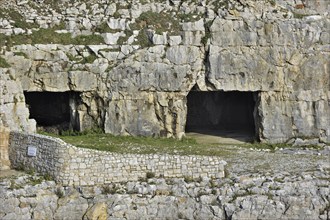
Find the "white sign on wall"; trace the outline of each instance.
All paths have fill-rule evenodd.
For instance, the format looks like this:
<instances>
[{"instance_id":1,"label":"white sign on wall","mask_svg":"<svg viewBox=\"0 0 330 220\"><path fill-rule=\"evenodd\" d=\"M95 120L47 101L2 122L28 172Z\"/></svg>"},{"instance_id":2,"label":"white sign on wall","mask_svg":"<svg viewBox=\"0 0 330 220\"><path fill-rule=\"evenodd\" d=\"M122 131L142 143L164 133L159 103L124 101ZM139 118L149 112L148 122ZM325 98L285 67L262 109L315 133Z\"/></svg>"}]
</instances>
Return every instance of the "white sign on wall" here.
<instances>
[{"instance_id":1,"label":"white sign on wall","mask_svg":"<svg viewBox=\"0 0 330 220\"><path fill-rule=\"evenodd\" d=\"M28 146L28 148L27 155L33 157L35 157L37 152L37 148L33 146Z\"/></svg>"}]
</instances>

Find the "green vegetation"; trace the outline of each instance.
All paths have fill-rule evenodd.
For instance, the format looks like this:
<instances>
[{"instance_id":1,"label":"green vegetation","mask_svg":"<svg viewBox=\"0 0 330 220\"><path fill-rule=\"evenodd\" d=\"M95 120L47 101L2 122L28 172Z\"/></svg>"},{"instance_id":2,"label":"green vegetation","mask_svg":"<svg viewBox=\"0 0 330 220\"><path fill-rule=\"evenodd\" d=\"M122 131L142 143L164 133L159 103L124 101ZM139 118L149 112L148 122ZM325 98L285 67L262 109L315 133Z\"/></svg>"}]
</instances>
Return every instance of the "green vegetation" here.
<instances>
[{"instance_id":1,"label":"green vegetation","mask_svg":"<svg viewBox=\"0 0 330 220\"><path fill-rule=\"evenodd\" d=\"M93 29L94 32L107 33L116 33L121 31L122 30L115 29L111 29L108 25L106 21L102 23L94 28Z\"/></svg>"},{"instance_id":2,"label":"green vegetation","mask_svg":"<svg viewBox=\"0 0 330 220\"><path fill-rule=\"evenodd\" d=\"M187 184L188 183L194 182L194 178L190 176L184 176L184 180Z\"/></svg>"},{"instance_id":3,"label":"green vegetation","mask_svg":"<svg viewBox=\"0 0 330 220\"><path fill-rule=\"evenodd\" d=\"M272 6L276 6L276 0L269 0L269 2Z\"/></svg>"},{"instance_id":4,"label":"green vegetation","mask_svg":"<svg viewBox=\"0 0 330 220\"><path fill-rule=\"evenodd\" d=\"M293 17L297 19L302 19L307 16L309 15L299 13L293 12Z\"/></svg>"},{"instance_id":5,"label":"green vegetation","mask_svg":"<svg viewBox=\"0 0 330 220\"><path fill-rule=\"evenodd\" d=\"M176 34L181 30L179 21L173 16L171 14L167 13L158 13L149 11L143 13L136 19L136 23L131 25L132 30L133 29L142 29L147 27L150 28L154 29L156 32L161 33L166 32Z\"/></svg>"},{"instance_id":6,"label":"green vegetation","mask_svg":"<svg viewBox=\"0 0 330 220\"><path fill-rule=\"evenodd\" d=\"M62 24L46 29L40 29L36 31L33 31L31 35L22 34L9 36L3 35L5 34L0 34L0 47L6 46L11 48L13 45L28 44L47 44L51 43L56 44L62 44L66 45L71 44L80 45L84 45L103 44L104 40L102 36L98 35L80 35L76 37L72 37L70 33L57 33L56 30L61 30L63 25Z\"/></svg>"},{"instance_id":7,"label":"green vegetation","mask_svg":"<svg viewBox=\"0 0 330 220\"><path fill-rule=\"evenodd\" d=\"M80 56L75 56L69 53L66 53L66 55L70 61L77 62L81 61L82 59L82 57Z\"/></svg>"},{"instance_id":8,"label":"green vegetation","mask_svg":"<svg viewBox=\"0 0 330 220\"><path fill-rule=\"evenodd\" d=\"M97 55L96 55L93 53L90 55L86 57L82 57L81 55L75 56L71 54L68 53L66 54L70 61L72 61L72 62L81 64L92 63L98 58ZM67 131L61 131L67 134L68 135L77 135L75 131L69 130L65 130Z\"/></svg>"},{"instance_id":9,"label":"green vegetation","mask_svg":"<svg viewBox=\"0 0 330 220\"><path fill-rule=\"evenodd\" d=\"M113 194L120 193L120 187L115 185L109 186L111 185L104 185L101 190L101 193L105 195L109 194Z\"/></svg>"},{"instance_id":10,"label":"green vegetation","mask_svg":"<svg viewBox=\"0 0 330 220\"><path fill-rule=\"evenodd\" d=\"M86 57L83 57L82 61L79 62L82 63L92 63L98 58L94 53Z\"/></svg>"},{"instance_id":11,"label":"green vegetation","mask_svg":"<svg viewBox=\"0 0 330 220\"><path fill-rule=\"evenodd\" d=\"M205 31L205 35L206 36L202 37L201 42L203 45L206 45L208 41L209 38L210 40L211 36L211 31L210 29L213 22L214 21L209 21L204 24Z\"/></svg>"},{"instance_id":12,"label":"green vegetation","mask_svg":"<svg viewBox=\"0 0 330 220\"><path fill-rule=\"evenodd\" d=\"M9 189L12 190L24 188L20 185L16 184L15 180L10 180L10 184Z\"/></svg>"},{"instance_id":13,"label":"green vegetation","mask_svg":"<svg viewBox=\"0 0 330 220\"><path fill-rule=\"evenodd\" d=\"M244 192L235 192L230 201L228 201L228 203L232 203L239 197L245 197L257 194L251 191L247 190Z\"/></svg>"},{"instance_id":14,"label":"green vegetation","mask_svg":"<svg viewBox=\"0 0 330 220\"><path fill-rule=\"evenodd\" d=\"M191 13L185 14L181 13L176 16L181 20L179 21L186 22L192 22L197 21L202 18L202 14Z\"/></svg>"},{"instance_id":15,"label":"green vegetation","mask_svg":"<svg viewBox=\"0 0 330 220\"><path fill-rule=\"evenodd\" d=\"M140 31L137 37L137 44L141 46L142 48L147 47L153 46L153 45L149 38L147 34L146 29L144 29Z\"/></svg>"},{"instance_id":16,"label":"green vegetation","mask_svg":"<svg viewBox=\"0 0 330 220\"><path fill-rule=\"evenodd\" d=\"M64 194L63 190L59 187L57 187L54 193L59 197L57 198L61 198L65 195Z\"/></svg>"},{"instance_id":17,"label":"green vegetation","mask_svg":"<svg viewBox=\"0 0 330 220\"><path fill-rule=\"evenodd\" d=\"M219 144L198 144L195 139L187 138L180 140L172 138L148 137L119 136L115 136L110 134L104 134L101 130L93 129L95 130L82 132L68 131L62 131L60 135L39 132L42 134L60 138L64 141L78 147L121 153L153 154L157 153L162 154L193 155L222 156L227 156L235 153L221 147Z\"/></svg>"},{"instance_id":18,"label":"green vegetation","mask_svg":"<svg viewBox=\"0 0 330 220\"><path fill-rule=\"evenodd\" d=\"M148 179L153 178L155 177L155 173L151 172L147 172L146 175L147 180Z\"/></svg>"},{"instance_id":19,"label":"green vegetation","mask_svg":"<svg viewBox=\"0 0 330 220\"><path fill-rule=\"evenodd\" d=\"M90 134L79 135L81 134L71 135L65 135L57 136L52 134L52 135L60 138L65 141L78 147L95 149L104 151L108 151L122 153L140 153L142 154L157 153L186 154L184 155L195 154L203 154L214 155L210 148L203 149L205 148L197 144L195 140L191 139L184 139L180 140L168 138L137 137L127 136L114 136L109 134L95 133L88 133Z\"/></svg>"},{"instance_id":20,"label":"green vegetation","mask_svg":"<svg viewBox=\"0 0 330 220\"><path fill-rule=\"evenodd\" d=\"M129 37L133 35L133 31L127 29L124 31L125 35L126 36L122 36L120 37L119 38L117 42L118 45L122 45L127 42L128 38L129 40Z\"/></svg>"},{"instance_id":21,"label":"green vegetation","mask_svg":"<svg viewBox=\"0 0 330 220\"><path fill-rule=\"evenodd\" d=\"M137 18L135 23L130 25L131 30L138 30L140 31L138 36L137 37L137 42L134 43L141 46L141 47L145 47L152 46L152 44L148 36L147 30L149 29L154 30L157 34L161 34L165 32L166 32L170 35L179 35L181 30L179 19L174 18L176 17L168 13L163 12L159 13L148 11L149 12L144 12ZM132 34L132 32L128 33L125 33L126 37L122 39L119 39L118 43L123 42L129 38Z\"/></svg>"},{"instance_id":22,"label":"green vegetation","mask_svg":"<svg viewBox=\"0 0 330 220\"><path fill-rule=\"evenodd\" d=\"M211 4L214 6L215 10L216 11L223 8L229 9L229 0L216 0Z\"/></svg>"},{"instance_id":23,"label":"green vegetation","mask_svg":"<svg viewBox=\"0 0 330 220\"><path fill-rule=\"evenodd\" d=\"M131 3L128 3L124 1L120 1L122 2L116 4L116 8L117 10L124 9L131 9L132 5Z\"/></svg>"},{"instance_id":24,"label":"green vegetation","mask_svg":"<svg viewBox=\"0 0 330 220\"><path fill-rule=\"evenodd\" d=\"M4 58L0 57L0 68L9 68L10 66Z\"/></svg>"},{"instance_id":25,"label":"green vegetation","mask_svg":"<svg viewBox=\"0 0 330 220\"><path fill-rule=\"evenodd\" d=\"M106 185L102 187L101 193L105 195L110 194L111 194L112 190L109 185Z\"/></svg>"},{"instance_id":26,"label":"green vegetation","mask_svg":"<svg viewBox=\"0 0 330 220\"><path fill-rule=\"evenodd\" d=\"M37 24L33 23L26 22L26 19L17 11L13 9L0 9L0 17L5 18L7 18L14 21L14 27L25 29L29 29L36 28L39 26Z\"/></svg>"},{"instance_id":27,"label":"green vegetation","mask_svg":"<svg viewBox=\"0 0 330 220\"><path fill-rule=\"evenodd\" d=\"M98 129L94 129L82 132L78 132L70 130L66 131L61 131L60 135L45 133L42 134L60 138L64 141L78 147L121 153L152 154L156 153L159 154L195 155L216 156L224 157L234 155L235 151L223 144L202 144L191 138L184 138L180 140L172 138L148 137L119 136L115 136L110 134L104 134L102 130ZM238 146L244 148L266 150L273 152L277 149L282 148L292 148L292 146L287 144L246 143ZM225 170L225 176L228 177L229 175L227 170ZM259 166L269 167L268 163ZM261 167L256 167L254 168L258 169ZM303 147L308 149L308 146Z\"/></svg>"},{"instance_id":28,"label":"green vegetation","mask_svg":"<svg viewBox=\"0 0 330 220\"><path fill-rule=\"evenodd\" d=\"M22 56L27 59L28 59L28 55L25 53L20 51L18 52L14 52L14 55L17 56Z\"/></svg>"}]
</instances>

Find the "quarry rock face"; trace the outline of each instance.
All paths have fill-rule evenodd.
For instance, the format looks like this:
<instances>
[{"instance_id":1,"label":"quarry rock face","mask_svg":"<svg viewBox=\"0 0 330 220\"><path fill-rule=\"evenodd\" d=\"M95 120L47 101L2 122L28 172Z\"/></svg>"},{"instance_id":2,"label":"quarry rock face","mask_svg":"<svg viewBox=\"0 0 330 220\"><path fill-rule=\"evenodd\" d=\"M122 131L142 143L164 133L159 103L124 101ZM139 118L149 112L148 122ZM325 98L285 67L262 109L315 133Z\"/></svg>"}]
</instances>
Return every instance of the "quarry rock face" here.
<instances>
[{"instance_id":1,"label":"quarry rock face","mask_svg":"<svg viewBox=\"0 0 330 220\"><path fill-rule=\"evenodd\" d=\"M25 99L23 93L20 81L14 78L15 72L11 70L7 69L0 69L1 96L0 103L1 104L0 113L1 115L0 126L4 128L7 127L11 128L13 130L21 130L19 129L35 132L36 125L35 120L29 118L29 111L25 103Z\"/></svg>"},{"instance_id":2,"label":"quarry rock face","mask_svg":"<svg viewBox=\"0 0 330 220\"><path fill-rule=\"evenodd\" d=\"M98 1L69 3L64 1L51 5L41 2L36 10L36 1L3 4L0 21L1 57L9 66L1 69L1 87L1 123L13 130L35 131L35 124L29 117L28 104L30 109L30 118L42 113L33 110L34 106L25 102L23 92L27 98L31 92L48 92L57 93L64 104L58 108L69 127L79 130L84 130L99 127L107 133L118 135L129 135L181 137L186 133L187 114L215 122L219 111L216 107L223 103L217 99L211 99L218 104L210 102L188 109L189 104L188 93L226 93L234 91L238 94L248 92L254 94L249 109L254 120L252 132L257 139L264 142L284 142L297 137L317 138L322 142L330 142L330 28L329 2L323 1L318 4L314 1L289 1L199 1L169 1L160 3L156 1ZM12 10L22 16L23 23L10 17ZM50 121L36 122L41 125L55 125ZM219 122L214 129L227 129ZM52 103L40 103L46 110ZM237 107L223 112L238 112ZM237 116L228 114L229 119ZM61 97L66 93L68 98ZM14 97L19 97L15 103Z\"/></svg>"}]
</instances>

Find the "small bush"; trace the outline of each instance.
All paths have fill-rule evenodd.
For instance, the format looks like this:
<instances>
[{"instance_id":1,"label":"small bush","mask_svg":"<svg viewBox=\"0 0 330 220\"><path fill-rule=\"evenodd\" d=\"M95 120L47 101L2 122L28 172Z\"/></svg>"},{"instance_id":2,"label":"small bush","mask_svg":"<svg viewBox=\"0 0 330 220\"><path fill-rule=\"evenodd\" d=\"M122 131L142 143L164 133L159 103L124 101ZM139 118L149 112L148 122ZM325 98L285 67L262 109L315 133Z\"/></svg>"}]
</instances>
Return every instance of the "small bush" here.
<instances>
[{"instance_id":1,"label":"small bush","mask_svg":"<svg viewBox=\"0 0 330 220\"><path fill-rule=\"evenodd\" d=\"M101 192L101 193L105 195L110 194L111 194L112 190L112 188L108 185L106 185L102 187Z\"/></svg>"},{"instance_id":2,"label":"small bush","mask_svg":"<svg viewBox=\"0 0 330 220\"><path fill-rule=\"evenodd\" d=\"M9 48L14 45L29 44L60 44L67 45L71 44L80 45L96 45L103 44L104 40L102 36L93 34L94 35L80 35L73 38L70 33L56 33L55 31L61 27L57 25L51 28L45 29L40 29L36 31L33 31L31 35L21 34L9 36L3 35L5 34L0 34L0 47L5 46Z\"/></svg>"},{"instance_id":3,"label":"small bush","mask_svg":"<svg viewBox=\"0 0 330 220\"><path fill-rule=\"evenodd\" d=\"M34 186L42 183L43 180L44 179L36 176L32 176L29 180L29 183Z\"/></svg>"},{"instance_id":4,"label":"small bush","mask_svg":"<svg viewBox=\"0 0 330 220\"><path fill-rule=\"evenodd\" d=\"M64 194L63 190L59 187L57 187L55 191L55 195L56 194L58 198L62 198L64 195Z\"/></svg>"},{"instance_id":5,"label":"small bush","mask_svg":"<svg viewBox=\"0 0 330 220\"><path fill-rule=\"evenodd\" d=\"M146 175L147 180L148 179L153 178L155 177L155 173L151 172L147 172Z\"/></svg>"},{"instance_id":6,"label":"small bush","mask_svg":"<svg viewBox=\"0 0 330 220\"><path fill-rule=\"evenodd\" d=\"M105 195L110 194L115 194L121 189L117 186L113 185L114 186L106 185L102 187L101 193Z\"/></svg>"},{"instance_id":7,"label":"small bush","mask_svg":"<svg viewBox=\"0 0 330 220\"><path fill-rule=\"evenodd\" d=\"M194 181L193 177L189 176L184 176L184 181L187 183L195 182Z\"/></svg>"},{"instance_id":8,"label":"small bush","mask_svg":"<svg viewBox=\"0 0 330 220\"><path fill-rule=\"evenodd\" d=\"M23 188L23 187L17 184L16 184L15 180L11 180L10 183L9 189L11 190Z\"/></svg>"},{"instance_id":9,"label":"small bush","mask_svg":"<svg viewBox=\"0 0 330 220\"><path fill-rule=\"evenodd\" d=\"M201 42L203 45L206 45L208 41L209 38L210 40L211 36L211 30L210 30L212 23L212 21L209 21L204 24L205 31L205 35L202 37Z\"/></svg>"},{"instance_id":10,"label":"small bush","mask_svg":"<svg viewBox=\"0 0 330 220\"><path fill-rule=\"evenodd\" d=\"M230 174L227 168L225 166L224 171L224 178L228 178L230 175Z\"/></svg>"},{"instance_id":11,"label":"small bush","mask_svg":"<svg viewBox=\"0 0 330 220\"><path fill-rule=\"evenodd\" d=\"M35 173L35 171L32 167L31 169L27 169L26 172L28 174L33 176Z\"/></svg>"},{"instance_id":12,"label":"small bush","mask_svg":"<svg viewBox=\"0 0 330 220\"><path fill-rule=\"evenodd\" d=\"M272 6L276 6L276 1L274 0L269 0L269 2Z\"/></svg>"},{"instance_id":13,"label":"small bush","mask_svg":"<svg viewBox=\"0 0 330 220\"><path fill-rule=\"evenodd\" d=\"M18 52L14 52L14 55L17 56L22 56L26 59L28 59L28 55L25 53L20 51Z\"/></svg>"},{"instance_id":14,"label":"small bush","mask_svg":"<svg viewBox=\"0 0 330 220\"><path fill-rule=\"evenodd\" d=\"M49 181L53 181L54 180L52 176L48 173L47 173L43 176L44 180Z\"/></svg>"},{"instance_id":15,"label":"small bush","mask_svg":"<svg viewBox=\"0 0 330 220\"><path fill-rule=\"evenodd\" d=\"M4 58L0 57L0 68L9 68L10 66Z\"/></svg>"},{"instance_id":16,"label":"small bush","mask_svg":"<svg viewBox=\"0 0 330 220\"><path fill-rule=\"evenodd\" d=\"M94 30L92 31L103 33L111 32L114 30L110 29L110 28L107 23L108 22L104 22L100 24L91 30Z\"/></svg>"}]
</instances>

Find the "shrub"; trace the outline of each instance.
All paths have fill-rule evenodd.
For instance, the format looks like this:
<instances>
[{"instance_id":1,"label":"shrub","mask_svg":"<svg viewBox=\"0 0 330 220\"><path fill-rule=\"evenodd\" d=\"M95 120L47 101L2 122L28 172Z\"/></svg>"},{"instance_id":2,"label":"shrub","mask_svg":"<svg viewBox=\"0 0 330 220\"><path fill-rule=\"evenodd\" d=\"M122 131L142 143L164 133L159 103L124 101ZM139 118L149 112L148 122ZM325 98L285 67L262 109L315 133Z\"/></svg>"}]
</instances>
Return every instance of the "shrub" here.
<instances>
[{"instance_id":1,"label":"shrub","mask_svg":"<svg viewBox=\"0 0 330 220\"><path fill-rule=\"evenodd\" d=\"M0 57L0 68L9 68L10 66L4 58Z\"/></svg>"},{"instance_id":2,"label":"shrub","mask_svg":"<svg viewBox=\"0 0 330 220\"><path fill-rule=\"evenodd\" d=\"M146 175L147 180L148 179L153 178L155 177L155 173L151 172L147 172Z\"/></svg>"}]
</instances>

